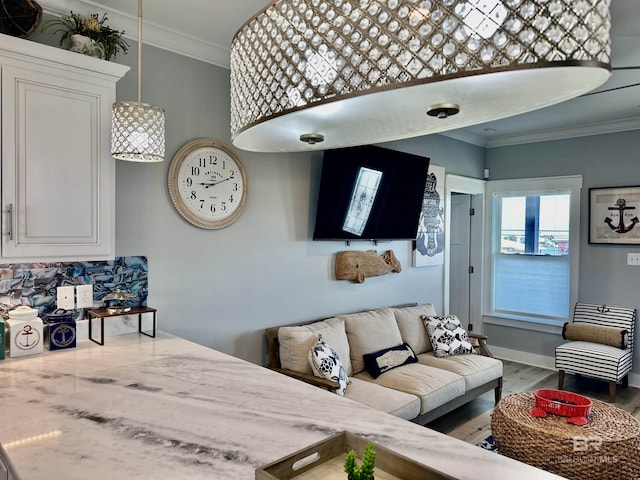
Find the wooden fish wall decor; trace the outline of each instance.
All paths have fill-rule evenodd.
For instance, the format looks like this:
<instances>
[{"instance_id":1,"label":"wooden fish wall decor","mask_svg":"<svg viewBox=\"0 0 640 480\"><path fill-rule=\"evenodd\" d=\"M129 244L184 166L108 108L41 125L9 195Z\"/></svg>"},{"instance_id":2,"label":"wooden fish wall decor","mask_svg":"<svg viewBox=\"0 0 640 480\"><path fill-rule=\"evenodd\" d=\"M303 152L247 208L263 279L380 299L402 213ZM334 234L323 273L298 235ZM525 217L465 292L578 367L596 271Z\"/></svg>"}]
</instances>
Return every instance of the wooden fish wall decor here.
<instances>
[{"instance_id":1,"label":"wooden fish wall decor","mask_svg":"<svg viewBox=\"0 0 640 480\"><path fill-rule=\"evenodd\" d=\"M335 274L337 280L350 280L357 283L363 283L367 277L380 276L392 272L401 272L401 265L391 249L380 255L374 250L369 251L347 251L339 252L336 256Z\"/></svg>"}]
</instances>

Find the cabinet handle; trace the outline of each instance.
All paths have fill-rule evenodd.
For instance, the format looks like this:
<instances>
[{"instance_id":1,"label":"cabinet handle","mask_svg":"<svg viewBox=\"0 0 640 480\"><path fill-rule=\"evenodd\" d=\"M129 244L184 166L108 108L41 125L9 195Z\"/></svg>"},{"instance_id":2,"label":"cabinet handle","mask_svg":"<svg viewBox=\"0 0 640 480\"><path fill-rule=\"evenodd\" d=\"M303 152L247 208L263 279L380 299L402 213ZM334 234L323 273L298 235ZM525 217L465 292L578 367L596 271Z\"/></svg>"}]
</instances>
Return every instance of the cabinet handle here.
<instances>
[{"instance_id":1,"label":"cabinet handle","mask_svg":"<svg viewBox=\"0 0 640 480\"><path fill-rule=\"evenodd\" d=\"M13 204L8 204L6 212L8 215L7 226L8 224L8 232L5 233L9 236L9 240L13 240Z\"/></svg>"}]
</instances>

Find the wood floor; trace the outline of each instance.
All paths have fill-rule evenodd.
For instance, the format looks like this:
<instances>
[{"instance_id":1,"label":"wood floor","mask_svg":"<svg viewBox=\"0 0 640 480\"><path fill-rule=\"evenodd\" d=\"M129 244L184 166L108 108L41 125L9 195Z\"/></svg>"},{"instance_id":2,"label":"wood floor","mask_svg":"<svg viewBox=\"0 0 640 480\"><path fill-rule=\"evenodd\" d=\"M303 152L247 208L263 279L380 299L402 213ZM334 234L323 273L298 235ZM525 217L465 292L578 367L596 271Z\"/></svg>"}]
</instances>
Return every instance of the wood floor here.
<instances>
[{"instance_id":1,"label":"wood floor","mask_svg":"<svg viewBox=\"0 0 640 480\"><path fill-rule=\"evenodd\" d=\"M494 392L490 391L465 405L442 417L428 424L427 427L475 445L491 435L490 420L494 406ZM556 371L524 365L503 360L504 367L503 382L503 397L513 393L535 390L541 388L557 388L558 376ZM564 384L564 389L603 401L609 401L608 382L566 374ZM625 388L618 384L616 392L616 406L628 412L640 420L640 389L631 387Z\"/></svg>"}]
</instances>

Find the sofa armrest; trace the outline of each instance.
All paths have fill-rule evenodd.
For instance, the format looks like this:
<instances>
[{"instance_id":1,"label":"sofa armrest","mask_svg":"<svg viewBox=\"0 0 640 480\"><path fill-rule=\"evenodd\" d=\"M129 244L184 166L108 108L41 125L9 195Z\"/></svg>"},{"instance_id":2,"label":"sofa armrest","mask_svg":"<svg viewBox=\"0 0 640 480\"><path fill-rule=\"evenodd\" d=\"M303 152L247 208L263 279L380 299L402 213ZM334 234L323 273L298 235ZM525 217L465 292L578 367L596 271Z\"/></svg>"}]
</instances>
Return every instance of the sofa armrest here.
<instances>
[{"instance_id":1,"label":"sofa armrest","mask_svg":"<svg viewBox=\"0 0 640 480\"><path fill-rule=\"evenodd\" d=\"M473 346L478 349L479 353L484 356L494 358L494 355L490 351L485 341L489 338L487 336L471 332L469 332L469 336L471 340Z\"/></svg>"},{"instance_id":2,"label":"sofa armrest","mask_svg":"<svg viewBox=\"0 0 640 480\"><path fill-rule=\"evenodd\" d=\"M287 369L277 368L273 368L271 369L277 372L291 377L321 388L324 388L328 390L334 390L340 387L339 383L334 381L323 378L318 377L312 374Z\"/></svg>"}]
</instances>

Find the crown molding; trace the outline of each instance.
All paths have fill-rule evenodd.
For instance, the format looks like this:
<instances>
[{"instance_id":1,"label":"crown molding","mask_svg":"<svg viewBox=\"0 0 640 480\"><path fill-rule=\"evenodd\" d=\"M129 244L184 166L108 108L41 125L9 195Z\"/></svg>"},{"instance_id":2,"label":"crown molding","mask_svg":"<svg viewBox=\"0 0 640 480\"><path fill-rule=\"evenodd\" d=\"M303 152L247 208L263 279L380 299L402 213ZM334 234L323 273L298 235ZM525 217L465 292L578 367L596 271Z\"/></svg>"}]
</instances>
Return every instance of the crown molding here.
<instances>
[{"instance_id":1,"label":"crown molding","mask_svg":"<svg viewBox=\"0 0 640 480\"><path fill-rule=\"evenodd\" d=\"M486 143L486 148L491 148L541 142L574 138L627 131L636 130L640 130L640 117L632 117L632 118L567 127L515 135L507 135L488 139Z\"/></svg>"},{"instance_id":2,"label":"crown molding","mask_svg":"<svg viewBox=\"0 0 640 480\"><path fill-rule=\"evenodd\" d=\"M143 43L152 46L184 56L215 65L228 69L230 68L230 52L228 48L205 41L145 20L143 15ZM108 17L110 27L125 31L124 37L130 40L137 41L137 17L118 10L105 8L105 6L89 0L38 0L44 12L51 15L58 16L68 14L71 10L84 16L98 12L105 12Z\"/></svg>"}]
</instances>

